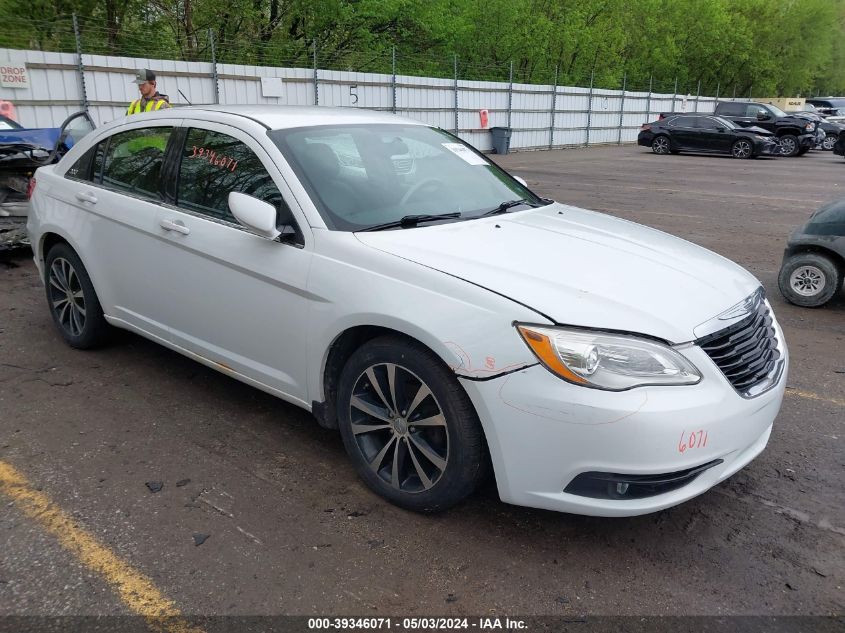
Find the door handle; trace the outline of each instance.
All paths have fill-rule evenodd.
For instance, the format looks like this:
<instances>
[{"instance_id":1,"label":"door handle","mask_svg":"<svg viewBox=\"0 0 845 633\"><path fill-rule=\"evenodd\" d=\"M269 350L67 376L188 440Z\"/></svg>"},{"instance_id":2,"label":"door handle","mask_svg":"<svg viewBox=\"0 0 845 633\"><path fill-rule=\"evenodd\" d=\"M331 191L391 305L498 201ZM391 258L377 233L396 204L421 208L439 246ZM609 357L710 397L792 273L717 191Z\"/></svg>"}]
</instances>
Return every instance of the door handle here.
<instances>
[{"instance_id":1,"label":"door handle","mask_svg":"<svg viewBox=\"0 0 845 633\"><path fill-rule=\"evenodd\" d=\"M173 231L184 235L188 235L190 233L190 229L184 225L181 221L164 219L159 222L160 227L165 230L169 231Z\"/></svg>"},{"instance_id":2,"label":"door handle","mask_svg":"<svg viewBox=\"0 0 845 633\"><path fill-rule=\"evenodd\" d=\"M81 202L88 202L92 204L96 204L98 200L96 196L91 192L77 192L75 195L76 199Z\"/></svg>"}]
</instances>

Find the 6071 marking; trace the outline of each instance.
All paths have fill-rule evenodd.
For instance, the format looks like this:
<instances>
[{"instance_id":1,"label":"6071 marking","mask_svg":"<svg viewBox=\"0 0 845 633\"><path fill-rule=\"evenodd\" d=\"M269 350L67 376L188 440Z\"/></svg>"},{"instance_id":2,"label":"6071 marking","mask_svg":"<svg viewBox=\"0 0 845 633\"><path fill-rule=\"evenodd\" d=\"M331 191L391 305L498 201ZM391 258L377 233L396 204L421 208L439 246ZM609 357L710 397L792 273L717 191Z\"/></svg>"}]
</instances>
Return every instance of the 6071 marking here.
<instances>
[{"instance_id":1,"label":"6071 marking","mask_svg":"<svg viewBox=\"0 0 845 633\"><path fill-rule=\"evenodd\" d=\"M703 430L688 432L683 430L678 445L678 453L684 453L687 449L702 448L706 446L708 435L707 431Z\"/></svg>"}]
</instances>

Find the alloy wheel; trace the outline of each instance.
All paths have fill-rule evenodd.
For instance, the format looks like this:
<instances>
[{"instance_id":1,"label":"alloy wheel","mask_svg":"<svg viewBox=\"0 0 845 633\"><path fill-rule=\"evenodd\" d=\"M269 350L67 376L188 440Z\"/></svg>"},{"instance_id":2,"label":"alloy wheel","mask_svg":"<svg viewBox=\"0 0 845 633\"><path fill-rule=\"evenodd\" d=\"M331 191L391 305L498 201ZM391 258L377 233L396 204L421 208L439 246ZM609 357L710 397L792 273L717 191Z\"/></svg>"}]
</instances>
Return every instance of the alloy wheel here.
<instances>
[{"instance_id":1,"label":"alloy wheel","mask_svg":"<svg viewBox=\"0 0 845 633\"><path fill-rule=\"evenodd\" d=\"M653 140L652 146L654 153L659 154L665 154L669 153L670 147L668 139L666 137L660 136Z\"/></svg>"},{"instance_id":2,"label":"alloy wheel","mask_svg":"<svg viewBox=\"0 0 845 633\"><path fill-rule=\"evenodd\" d=\"M446 420L442 409L428 385L414 373L398 364L382 363L370 366L356 379L350 403L351 428L357 447L374 473L393 488L404 493L418 493L431 489L445 472L449 459L449 438Z\"/></svg>"},{"instance_id":3,"label":"alloy wheel","mask_svg":"<svg viewBox=\"0 0 845 633\"><path fill-rule=\"evenodd\" d=\"M795 269L790 276L789 282L793 291L804 297L813 297L819 294L824 290L826 283L826 279L824 274L818 267L805 265Z\"/></svg>"},{"instance_id":4,"label":"alloy wheel","mask_svg":"<svg viewBox=\"0 0 845 633\"><path fill-rule=\"evenodd\" d=\"M50 305L60 326L70 335L76 337L81 335L85 326L86 316L86 304L83 290L79 276L69 260L59 257L53 260L49 274Z\"/></svg>"},{"instance_id":5,"label":"alloy wheel","mask_svg":"<svg viewBox=\"0 0 845 633\"><path fill-rule=\"evenodd\" d=\"M822 142L822 146L824 150L832 150L837 141L837 137L830 135L831 136L826 136Z\"/></svg>"},{"instance_id":6,"label":"alloy wheel","mask_svg":"<svg viewBox=\"0 0 845 633\"><path fill-rule=\"evenodd\" d=\"M745 140L739 140L733 145L732 149L732 153L735 158L741 159L745 159L751 157L752 150L750 142Z\"/></svg>"},{"instance_id":7,"label":"alloy wheel","mask_svg":"<svg viewBox=\"0 0 845 633\"><path fill-rule=\"evenodd\" d=\"M790 156L795 152L797 147L795 141L791 138L782 138L780 145L782 154Z\"/></svg>"}]
</instances>

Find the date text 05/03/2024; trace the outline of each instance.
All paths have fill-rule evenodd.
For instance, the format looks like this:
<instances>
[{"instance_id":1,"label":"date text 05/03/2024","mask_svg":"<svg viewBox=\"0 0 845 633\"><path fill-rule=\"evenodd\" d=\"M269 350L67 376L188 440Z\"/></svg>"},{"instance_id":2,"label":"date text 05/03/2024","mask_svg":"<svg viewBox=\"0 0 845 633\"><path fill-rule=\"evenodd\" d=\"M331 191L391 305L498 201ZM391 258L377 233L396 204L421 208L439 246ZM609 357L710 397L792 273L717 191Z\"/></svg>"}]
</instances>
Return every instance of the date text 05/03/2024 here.
<instances>
[{"instance_id":1,"label":"date text 05/03/2024","mask_svg":"<svg viewBox=\"0 0 845 633\"><path fill-rule=\"evenodd\" d=\"M523 620L517 619L494 617L479 617L475 618L459 617L406 617L400 618L382 617L336 618L308 618L308 630L390 630L394 629L410 631L415 630L522 630L526 628L526 624Z\"/></svg>"}]
</instances>

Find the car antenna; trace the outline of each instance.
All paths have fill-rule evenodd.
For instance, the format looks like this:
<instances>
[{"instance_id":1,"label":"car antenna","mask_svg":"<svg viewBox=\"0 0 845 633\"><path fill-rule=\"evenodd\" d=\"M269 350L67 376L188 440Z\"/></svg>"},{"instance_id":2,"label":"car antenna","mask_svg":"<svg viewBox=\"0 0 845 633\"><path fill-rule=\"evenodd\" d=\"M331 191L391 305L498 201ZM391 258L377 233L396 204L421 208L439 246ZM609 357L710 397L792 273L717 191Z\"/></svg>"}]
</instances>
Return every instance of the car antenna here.
<instances>
[{"instance_id":1,"label":"car antenna","mask_svg":"<svg viewBox=\"0 0 845 633\"><path fill-rule=\"evenodd\" d=\"M177 89L179 93L188 104L188 105L192 105L192 104L181 90L182 89Z\"/></svg>"}]
</instances>

